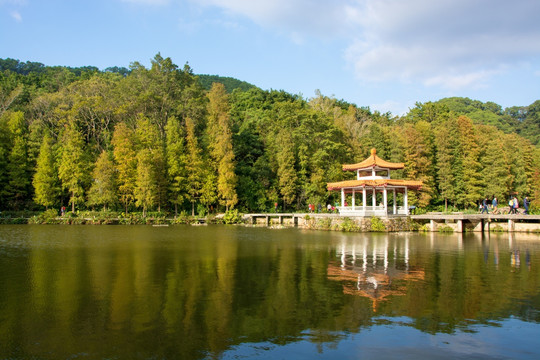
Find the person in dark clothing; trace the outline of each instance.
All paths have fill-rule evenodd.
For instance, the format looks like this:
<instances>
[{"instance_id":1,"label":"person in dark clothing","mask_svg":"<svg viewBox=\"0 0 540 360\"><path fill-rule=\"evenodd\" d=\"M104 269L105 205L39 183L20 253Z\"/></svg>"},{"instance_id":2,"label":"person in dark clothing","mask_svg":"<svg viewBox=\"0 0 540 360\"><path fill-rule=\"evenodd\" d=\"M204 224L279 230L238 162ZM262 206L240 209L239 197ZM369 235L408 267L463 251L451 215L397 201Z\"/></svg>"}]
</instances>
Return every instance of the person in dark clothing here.
<instances>
[{"instance_id":1,"label":"person in dark clothing","mask_svg":"<svg viewBox=\"0 0 540 360\"><path fill-rule=\"evenodd\" d=\"M530 203L528 197L525 197L523 201L524 210L524 214L528 214L529 209L529 205Z\"/></svg>"},{"instance_id":2,"label":"person in dark clothing","mask_svg":"<svg viewBox=\"0 0 540 360\"><path fill-rule=\"evenodd\" d=\"M481 213L484 213L489 214L488 209L488 201L487 196L482 202L482 209Z\"/></svg>"}]
</instances>

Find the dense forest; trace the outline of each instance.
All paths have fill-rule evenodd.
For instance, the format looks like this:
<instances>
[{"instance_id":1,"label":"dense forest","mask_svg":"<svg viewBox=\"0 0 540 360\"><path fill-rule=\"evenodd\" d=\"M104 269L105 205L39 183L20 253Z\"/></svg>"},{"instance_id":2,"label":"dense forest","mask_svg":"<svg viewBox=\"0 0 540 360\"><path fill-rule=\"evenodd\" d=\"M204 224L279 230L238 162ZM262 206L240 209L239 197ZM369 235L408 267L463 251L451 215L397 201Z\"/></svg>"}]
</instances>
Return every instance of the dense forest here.
<instances>
[{"instance_id":1,"label":"dense forest","mask_svg":"<svg viewBox=\"0 0 540 360\"><path fill-rule=\"evenodd\" d=\"M447 204L460 209L475 207L481 198L496 196L502 201L513 194L530 197L536 207L540 201L540 100L528 106L505 108L490 102L484 103L466 98L447 98L435 102L419 103L403 116L382 113L319 94L309 99L283 91L265 90L236 79L195 74L187 64L181 68L157 53L148 69L136 61L128 68L56 67L10 59L0 59L0 210L44 209L67 206L73 211L85 209L113 209L125 211L162 211L206 214L235 208L241 211L269 211L277 201L282 210L306 209L308 203L333 203L339 194L327 191L325 183L350 178L352 174L343 172L340 165L362 161L374 146L380 157L393 162L405 162L405 169L392 173L393 177L422 180L425 186L408 201L421 208L437 208Z\"/></svg>"}]
</instances>

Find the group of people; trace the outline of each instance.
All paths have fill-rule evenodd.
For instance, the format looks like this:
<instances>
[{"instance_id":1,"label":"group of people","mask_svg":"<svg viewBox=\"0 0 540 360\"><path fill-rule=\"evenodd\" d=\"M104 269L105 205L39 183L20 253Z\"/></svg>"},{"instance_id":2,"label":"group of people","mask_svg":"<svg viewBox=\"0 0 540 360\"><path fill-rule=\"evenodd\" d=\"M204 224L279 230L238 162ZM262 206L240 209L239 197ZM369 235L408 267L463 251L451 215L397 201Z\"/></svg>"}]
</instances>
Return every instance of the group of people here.
<instances>
[{"instance_id":1,"label":"group of people","mask_svg":"<svg viewBox=\"0 0 540 360\"><path fill-rule=\"evenodd\" d=\"M498 208L498 200L495 196L490 202L486 196L480 205L481 213L489 213L488 207L491 206L492 214L499 214L500 212ZM508 203L509 209L509 214L518 214L519 209L520 205L519 201L515 195L509 199ZM523 200L523 204L524 214L529 214L529 209L530 201L526 195Z\"/></svg>"},{"instance_id":2,"label":"group of people","mask_svg":"<svg viewBox=\"0 0 540 360\"><path fill-rule=\"evenodd\" d=\"M313 213L317 212L318 213L322 213L323 211L321 204L318 204L316 207L315 204L310 204L309 203L308 206L309 213ZM335 205L327 204L326 208L326 212L331 213L337 212L337 204Z\"/></svg>"}]
</instances>

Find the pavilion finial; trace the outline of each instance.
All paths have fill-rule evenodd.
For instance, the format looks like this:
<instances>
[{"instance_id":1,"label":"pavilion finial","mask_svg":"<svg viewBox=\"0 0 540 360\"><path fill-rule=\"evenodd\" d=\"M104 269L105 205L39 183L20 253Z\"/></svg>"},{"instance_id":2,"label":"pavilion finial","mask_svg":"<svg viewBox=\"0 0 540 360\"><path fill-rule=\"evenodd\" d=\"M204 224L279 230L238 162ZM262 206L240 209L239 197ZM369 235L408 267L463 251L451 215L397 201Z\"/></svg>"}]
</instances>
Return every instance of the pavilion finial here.
<instances>
[{"instance_id":1,"label":"pavilion finial","mask_svg":"<svg viewBox=\"0 0 540 360\"><path fill-rule=\"evenodd\" d=\"M376 150L377 149L373 148L371 150L371 155L374 156L376 155Z\"/></svg>"}]
</instances>

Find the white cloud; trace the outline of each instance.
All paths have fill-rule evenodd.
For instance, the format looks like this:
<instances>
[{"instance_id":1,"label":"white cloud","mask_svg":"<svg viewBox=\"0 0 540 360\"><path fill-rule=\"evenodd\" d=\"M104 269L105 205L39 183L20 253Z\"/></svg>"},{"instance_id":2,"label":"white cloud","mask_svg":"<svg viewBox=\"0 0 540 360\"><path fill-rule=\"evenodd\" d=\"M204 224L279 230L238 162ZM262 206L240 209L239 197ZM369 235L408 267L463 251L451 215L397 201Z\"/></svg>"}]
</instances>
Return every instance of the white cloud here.
<instances>
[{"instance_id":1,"label":"white cloud","mask_svg":"<svg viewBox=\"0 0 540 360\"><path fill-rule=\"evenodd\" d=\"M16 11L12 11L10 14L13 19L18 22L22 22L22 17L20 13Z\"/></svg>"},{"instance_id":2,"label":"white cloud","mask_svg":"<svg viewBox=\"0 0 540 360\"><path fill-rule=\"evenodd\" d=\"M532 61L540 55L540 23L537 19L540 12L540 0L437 0L334 0L190 0L194 3L221 8L226 14L248 18L255 23L288 35L291 41L302 44L304 38L313 36L347 41L349 45L344 50L345 59L359 79L370 81L387 81L416 82L431 86L441 86L452 89L483 86L490 77L500 72L503 67L509 68L519 63Z\"/></svg>"},{"instance_id":3,"label":"white cloud","mask_svg":"<svg viewBox=\"0 0 540 360\"><path fill-rule=\"evenodd\" d=\"M164 5L169 3L171 1L169 0L120 0L123 2L133 3L137 4L156 5Z\"/></svg>"},{"instance_id":4,"label":"white cloud","mask_svg":"<svg viewBox=\"0 0 540 360\"><path fill-rule=\"evenodd\" d=\"M351 23L349 4L355 4L356 0L336 0L332 1L322 0L191 0L192 2L200 5L217 7L223 9L226 14L245 17L261 26L277 29L278 31L287 33L297 42L300 37L311 36L326 37L346 34L345 30Z\"/></svg>"}]
</instances>

